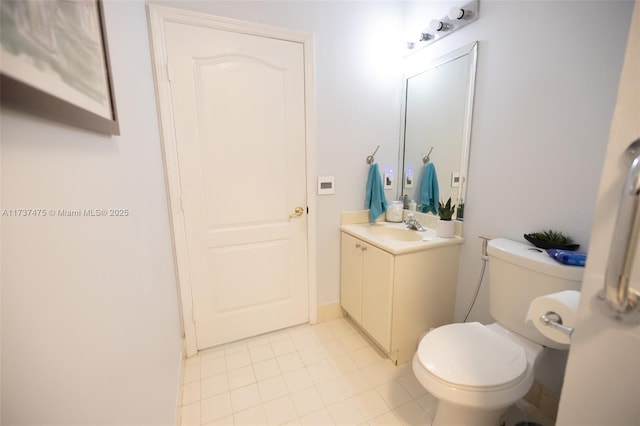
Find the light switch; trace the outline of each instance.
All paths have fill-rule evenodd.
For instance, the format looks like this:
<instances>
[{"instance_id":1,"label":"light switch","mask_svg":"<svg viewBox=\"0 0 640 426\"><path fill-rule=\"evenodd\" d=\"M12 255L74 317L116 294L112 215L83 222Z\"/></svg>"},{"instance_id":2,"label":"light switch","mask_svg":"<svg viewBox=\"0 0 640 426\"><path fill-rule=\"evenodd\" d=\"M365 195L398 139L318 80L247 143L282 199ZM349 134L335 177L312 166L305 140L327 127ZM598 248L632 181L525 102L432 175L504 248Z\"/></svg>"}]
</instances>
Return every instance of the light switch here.
<instances>
[{"instance_id":1,"label":"light switch","mask_svg":"<svg viewBox=\"0 0 640 426\"><path fill-rule=\"evenodd\" d=\"M334 188L335 178L334 176L318 176L318 195L327 195L334 194L335 190Z\"/></svg>"},{"instance_id":2,"label":"light switch","mask_svg":"<svg viewBox=\"0 0 640 426\"><path fill-rule=\"evenodd\" d=\"M454 172L452 173L451 182L451 187L459 187L460 183L460 173Z\"/></svg>"},{"instance_id":3,"label":"light switch","mask_svg":"<svg viewBox=\"0 0 640 426\"><path fill-rule=\"evenodd\" d=\"M404 181L404 188L407 189L413 188L414 184L414 180L413 173L412 171L407 171L405 172Z\"/></svg>"},{"instance_id":4,"label":"light switch","mask_svg":"<svg viewBox=\"0 0 640 426\"><path fill-rule=\"evenodd\" d=\"M393 183L393 173L391 172L385 172L384 175L384 182L383 182L385 190L392 189Z\"/></svg>"}]
</instances>

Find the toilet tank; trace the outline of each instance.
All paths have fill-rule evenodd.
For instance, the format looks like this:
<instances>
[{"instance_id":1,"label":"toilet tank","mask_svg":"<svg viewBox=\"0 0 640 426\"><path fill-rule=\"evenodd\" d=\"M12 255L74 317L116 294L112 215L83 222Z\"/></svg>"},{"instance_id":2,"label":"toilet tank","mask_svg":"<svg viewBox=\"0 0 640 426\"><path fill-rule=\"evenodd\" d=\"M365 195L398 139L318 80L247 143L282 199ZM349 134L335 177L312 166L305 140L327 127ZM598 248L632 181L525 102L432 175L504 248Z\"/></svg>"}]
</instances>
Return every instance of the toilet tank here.
<instances>
[{"instance_id":1,"label":"toilet tank","mask_svg":"<svg viewBox=\"0 0 640 426\"><path fill-rule=\"evenodd\" d=\"M527 323L525 319L531 301L537 297L566 290L580 290L584 271L584 267L570 266L561 264L552 259L545 251L528 244L501 238L489 240L488 247L489 261L490 313L494 319L505 327L532 341L547 346L553 347L557 345L537 331L531 322Z\"/></svg>"}]
</instances>

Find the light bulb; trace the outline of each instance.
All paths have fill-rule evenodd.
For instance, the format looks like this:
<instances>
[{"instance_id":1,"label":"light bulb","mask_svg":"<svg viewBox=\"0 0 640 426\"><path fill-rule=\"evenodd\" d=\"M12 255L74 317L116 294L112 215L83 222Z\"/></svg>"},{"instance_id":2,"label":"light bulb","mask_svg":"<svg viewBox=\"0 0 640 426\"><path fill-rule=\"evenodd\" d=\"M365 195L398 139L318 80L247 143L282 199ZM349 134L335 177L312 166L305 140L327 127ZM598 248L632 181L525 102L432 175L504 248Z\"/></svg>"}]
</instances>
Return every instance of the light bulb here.
<instances>
[{"instance_id":1,"label":"light bulb","mask_svg":"<svg viewBox=\"0 0 640 426\"><path fill-rule=\"evenodd\" d=\"M465 15L466 11L465 10L458 7L454 7L449 11L448 16L451 20L455 20L462 19Z\"/></svg>"},{"instance_id":2,"label":"light bulb","mask_svg":"<svg viewBox=\"0 0 640 426\"><path fill-rule=\"evenodd\" d=\"M442 31L446 29L446 27L444 23L436 19L435 19L431 21L429 25L432 31Z\"/></svg>"}]
</instances>

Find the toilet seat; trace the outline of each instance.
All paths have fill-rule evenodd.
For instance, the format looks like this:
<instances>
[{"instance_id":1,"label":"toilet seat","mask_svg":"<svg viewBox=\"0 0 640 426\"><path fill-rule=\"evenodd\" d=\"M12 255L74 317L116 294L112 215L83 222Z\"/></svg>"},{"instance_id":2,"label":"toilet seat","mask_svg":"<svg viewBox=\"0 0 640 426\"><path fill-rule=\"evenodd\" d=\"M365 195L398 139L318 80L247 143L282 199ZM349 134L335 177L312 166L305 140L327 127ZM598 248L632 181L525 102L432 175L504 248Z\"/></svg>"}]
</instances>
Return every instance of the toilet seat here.
<instances>
[{"instance_id":1,"label":"toilet seat","mask_svg":"<svg viewBox=\"0 0 640 426\"><path fill-rule=\"evenodd\" d=\"M506 337L477 322L447 325L431 331L421 341L416 355L423 366L432 376L453 386L464 388L474 388L479 391L484 390L495 390L507 387L523 378L527 370L527 358L524 348Z\"/></svg>"}]
</instances>

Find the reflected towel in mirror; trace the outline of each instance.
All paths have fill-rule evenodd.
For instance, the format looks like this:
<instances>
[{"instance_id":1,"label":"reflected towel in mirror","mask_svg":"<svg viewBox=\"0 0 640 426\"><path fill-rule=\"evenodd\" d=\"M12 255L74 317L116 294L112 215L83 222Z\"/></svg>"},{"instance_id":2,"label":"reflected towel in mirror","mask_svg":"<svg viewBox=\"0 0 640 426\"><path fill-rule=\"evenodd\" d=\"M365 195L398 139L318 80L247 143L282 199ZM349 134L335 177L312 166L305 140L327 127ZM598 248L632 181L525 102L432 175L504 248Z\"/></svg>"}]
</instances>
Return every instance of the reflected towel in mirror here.
<instances>
[{"instance_id":1,"label":"reflected towel in mirror","mask_svg":"<svg viewBox=\"0 0 640 426\"><path fill-rule=\"evenodd\" d=\"M422 182L421 191L421 199L422 207L421 211L424 213L430 212L436 215L438 211L439 189L436 171L433 163L431 161L425 165Z\"/></svg>"},{"instance_id":2,"label":"reflected towel in mirror","mask_svg":"<svg viewBox=\"0 0 640 426\"><path fill-rule=\"evenodd\" d=\"M374 222L380 215L386 211L387 206L387 202L379 169L378 164L376 163L370 165L366 189L365 205L370 211L370 222Z\"/></svg>"}]
</instances>

